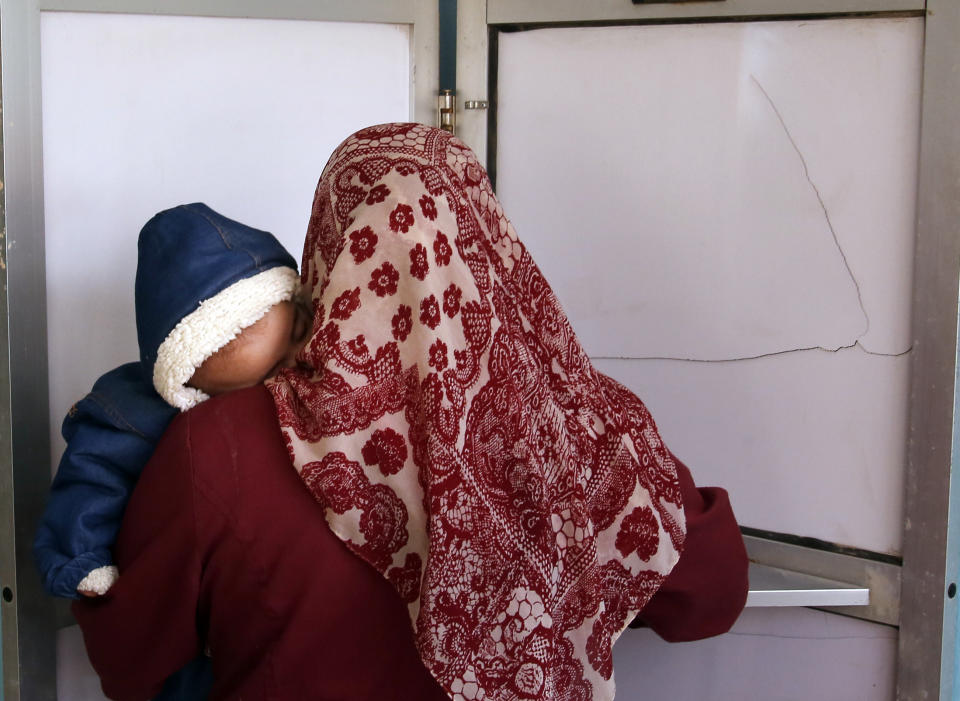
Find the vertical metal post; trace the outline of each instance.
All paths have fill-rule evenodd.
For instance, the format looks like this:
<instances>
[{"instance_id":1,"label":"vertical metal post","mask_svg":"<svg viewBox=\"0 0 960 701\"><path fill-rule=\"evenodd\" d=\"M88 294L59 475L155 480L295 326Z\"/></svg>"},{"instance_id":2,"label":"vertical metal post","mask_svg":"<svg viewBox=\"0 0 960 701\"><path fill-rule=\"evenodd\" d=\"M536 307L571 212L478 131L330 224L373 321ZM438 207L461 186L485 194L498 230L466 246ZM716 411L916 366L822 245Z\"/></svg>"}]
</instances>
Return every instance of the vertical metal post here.
<instances>
[{"instance_id":1,"label":"vertical metal post","mask_svg":"<svg viewBox=\"0 0 960 701\"><path fill-rule=\"evenodd\" d=\"M3 125L3 244L0 255L3 264L0 303L0 534L0 607L2 614L4 693L5 701L38 701L56 698L55 619L51 601L44 593L32 561L31 545L50 482L46 332L46 294L43 227L42 154L40 123L39 12L35 0L0 0L0 61Z\"/></svg>"},{"instance_id":2,"label":"vertical metal post","mask_svg":"<svg viewBox=\"0 0 960 701\"><path fill-rule=\"evenodd\" d=\"M458 125L458 137L473 149L481 163L485 165L487 161L487 137L489 106L487 70L488 62L487 0L458 0L457 6L456 85L463 98L463 108ZM475 102L482 109L471 109Z\"/></svg>"},{"instance_id":3,"label":"vertical metal post","mask_svg":"<svg viewBox=\"0 0 960 701\"><path fill-rule=\"evenodd\" d=\"M0 669L3 673L2 690L11 692L3 695L12 699L18 698L19 677L17 670L19 664L17 638L17 611L12 601L5 601L2 593L15 583L16 561L14 540L11 536L14 532L13 476L11 442L11 422L9 376L9 348L7 290L6 204L5 175L3 153L3 130L0 128L0 535L0 640ZM0 38L0 117L3 113L2 89L3 85L3 42ZM3 21L0 17L0 37L2 37Z\"/></svg>"},{"instance_id":4,"label":"vertical metal post","mask_svg":"<svg viewBox=\"0 0 960 701\"><path fill-rule=\"evenodd\" d=\"M945 620L952 612L947 591L954 573L947 571L948 537L947 530L954 424L954 387L957 358L957 302L960 261L960 133L956 128L956 115L960 105L960 53L956 48L956 38L960 32L960 5L953 0L928 0L927 8L921 121L916 254L913 308L913 352L910 433L905 491L905 515L898 673L898 698L902 701L931 701L941 697L942 686L953 664L942 664L945 641Z\"/></svg>"},{"instance_id":5,"label":"vertical metal post","mask_svg":"<svg viewBox=\"0 0 960 701\"><path fill-rule=\"evenodd\" d=\"M457 45L458 41L457 30L458 4L457 0L438 0L438 19L439 91L449 90L455 94L457 89Z\"/></svg>"},{"instance_id":6,"label":"vertical metal post","mask_svg":"<svg viewBox=\"0 0 960 701\"><path fill-rule=\"evenodd\" d=\"M8 534L13 533L13 510L12 467L10 443L9 351L7 327L6 224L5 202L7 196L4 190L3 129L0 127L0 535L0 571L0 681L0 701L5 697L4 691L8 684L6 671L16 664L15 636L10 634L16 631L16 612L9 602L4 601L2 593L11 572L15 572L15 550ZM3 83L2 76L2 39L0 39L0 126L2 126L3 105L2 92ZM2 36L2 19L0 19L0 36ZM5 671L4 659L8 663ZM8 646L8 640L14 644Z\"/></svg>"},{"instance_id":7,"label":"vertical metal post","mask_svg":"<svg viewBox=\"0 0 960 701\"><path fill-rule=\"evenodd\" d=\"M438 88L437 127L456 135L457 109L456 84L457 34L457 0L438 0L438 73L439 79Z\"/></svg>"}]
</instances>

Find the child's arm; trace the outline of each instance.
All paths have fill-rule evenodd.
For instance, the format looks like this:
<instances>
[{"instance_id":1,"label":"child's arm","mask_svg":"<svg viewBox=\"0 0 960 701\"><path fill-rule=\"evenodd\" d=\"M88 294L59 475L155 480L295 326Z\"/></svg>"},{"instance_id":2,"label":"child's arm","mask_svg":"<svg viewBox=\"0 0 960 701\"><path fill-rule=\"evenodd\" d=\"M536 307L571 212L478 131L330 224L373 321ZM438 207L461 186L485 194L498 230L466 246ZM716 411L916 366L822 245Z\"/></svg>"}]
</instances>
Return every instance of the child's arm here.
<instances>
[{"instance_id":1,"label":"child's arm","mask_svg":"<svg viewBox=\"0 0 960 701\"><path fill-rule=\"evenodd\" d=\"M72 610L81 627L90 661L100 677L105 695L118 699L140 699L155 698L166 678L201 653L202 645L197 623L200 594L201 562L194 508L193 472L187 416L172 424L143 475L143 483L136 489L116 547L117 558L124 574L105 596L74 602Z\"/></svg>"},{"instance_id":2,"label":"child's arm","mask_svg":"<svg viewBox=\"0 0 960 701\"><path fill-rule=\"evenodd\" d=\"M117 402L114 395L126 389L123 381L135 377L126 365L101 378L92 392L71 409L63 424L63 434L67 442L34 543L34 555L46 589L52 595L77 599L83 593L103 594L117 577L111 553L126 504L142 469L154 450L155 438L137 427L137 416L130 416L130 402Z\"/></svg>"}]
</instances>

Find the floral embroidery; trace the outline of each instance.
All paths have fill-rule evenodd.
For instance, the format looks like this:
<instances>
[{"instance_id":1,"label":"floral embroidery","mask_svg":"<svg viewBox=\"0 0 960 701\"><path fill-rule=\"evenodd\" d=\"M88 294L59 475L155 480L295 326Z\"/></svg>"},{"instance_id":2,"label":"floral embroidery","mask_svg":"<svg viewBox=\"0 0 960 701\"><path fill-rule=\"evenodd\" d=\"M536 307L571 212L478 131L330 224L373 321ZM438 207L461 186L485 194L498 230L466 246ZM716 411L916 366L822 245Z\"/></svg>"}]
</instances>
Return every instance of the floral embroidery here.
<instances>
[{"instance_id":1,"label":"floral embroidery","mask_svg":"<svg viewBox=\"0 0 960 701\"><path fill-rule=\"evenodd\" d=\"M586 650L588 659L591 665L604 679L609 679L613 671L613 665L610 635L599 617L594 623L591 633L587 641L587 646Z\"/></svg>"},{"instance_id":2,"label":"floral embroidery","mask_svg":"<svg viewBox=\"0 0 960 701\"><path fill-rule=\"evenodd\" d=\"M432 221L436 219L438 213L436 207L434 199L425 193L420 199L419 202L423 215L428 219Z\"/></svg>"},{"instance_id":3,"label":"floral embroidery","mask_svg":"<svg viewBox=\"0 0 960 701\"><path fill-rule=\"evenodd\" d=\"M391 230L398 233L406 233L414 223L413 209L408 205L401 203L390 213L389 223Z\"/></svg>"},{"instance_id":4,"label":"floral embroidery","mask_svg":"<svg viewBox=\"0 0 960 701\"><path fill-rule=\"evenodd\" d=\"M646 561L655 554L659 544L659 530L657 521L650 506L644 506L636 508L624 518L616 539L616 547L625 557L636 551L641 560Z\"/></svg>"},{"instance_id":5,"label":"floral embroidery","mask_svg":"<svg viewBox=\"0 0 960 701\"><path fill-rule=\"evenodd\" d=\"M351 242L350 251L356 263L361 263L370 257L373 253L378 240L376 235L368 225L359 230L352 232L349 236Z\"/></svg>"},{"instance_id":6,"label":"floral embroidery","mask_svg":"<svg viewBox=\"0 0 960 701\"><path fill-rule=\"evenodd\" d=\"M421 301L420 310L420 322L432 329L436 328L440 322L440 316L439 307L436 298L431 295Z\"/></svg>"},{"instance_id":7,"label":"floral embroidery","mask_svg":"<svg viewBox=\"0 0 960 701\"><path fill-rule=\"evenodd\" d=\"M416 600L420 594L420 585L422 566L421 557L415 553L408 553L403 567L395 567L389 571L387 577L405 603L410 603Z\"/></svg>"},{"instance_id":8,"label":"floral embroidery","mask_svg":"<svg viewBox=\"0 0 960 701\"><path fill-rule=\"evenodd\" d=\"M347 342L347 350L354 355L358 357L362 357L370 355L370 350L367 346L367 343L362 334Z\"/></svg>"},{"instance_id":9,"label":"floral embroidery","mask_svg":"<svg viewBox=\"0 0 960 701\"><path fill-rule=\"evenodd\" d=\"M372 205L378 203L383 202L390 193L390 191L384 184L378 184L370 190L366 200L366 205Z\"/></svg>"},{"instance_id":10,"label":"floral embroidery","mask_svg":"<svg viewBox=\"0 0 960 701\"><path fill-rule=\"evenodd\" d=\"M461 289L452 282L444 292L443 309L447 316L452 319L459 311L460 307L460 301L462 293Z\"/></svg>"},{"instance_id":11,"label":"floral embroidery","mask_svg":"<svg viewBox=\"0 0 960 701\"><path fill-rule=\"evenodd\" d=\"M387 261L372 272L370 281L367 287L381 297L391 295L397 291L397 283L399 279L399 274L395 268Z\"/></svg>"},{"instance_id":12,"label":"floral embroidery","mask_svg":"<svg viewBox=\"0 0 960 701\"><path fill-rule=\"evenodd\" d=\"M520 666L515 675L513 681L516 691L525 698L536 698L539 694L543 686L544 676L543 668L540 664L533 662L526 662Z\"/></svg>"},{"instance_id":13,"label":"floral embroidery","mask_svg":"<svg viewBox=\"0 0 960 701\"><path fill-rule=\"evenodd\" d=\"M392 333L394 338L401 342L405 341L412 329L412 311L410 307L406 305L400 305L397 312L392 319Z\"/></svg>"},{"instance_id":14,"label":"floral embroidery","mask_svg":"<svg viewBox=\"0 0 960 701\"><path fill-rule=\"evenodd\" d=\"M409 252L411 263L410 271L412 276L420 280L424 280L428 271L427 250L422 244L418 243Z\"/></svg>"},{"instance_id":15,"label":"floral embroidery","mask_svg":"<svg viewBox=\"0 0 960 701\"><path fill-rule=\"evenodd\" d=\"M447 348L446 344L438 338L431 346L429 350L429 365L435 368L438 372L442 372L448 365Z\"/></svg>"},{"instance_id":16,"label":"floral embroidery","mask_svg":"<svg viewBox=\"0 0 960 701\"><path fill-rule=\"evenodd\" d=\"M436 239L433 245L435 255L435 259L438 266L443 266L449 264L452 255L452 251L447 238L443 233L438 231Z\"/></svg>"},{"instance_id":17,"label":"floral embroidery","mask_svg":"<svg viewBox=\"0 0 960 701\"><path fill-rule=\"evenodd\" d=\"M351 290L347 290L334 300L330 314L331 318L342 320L348 319L354 311L360 307L360 288L358 287Z\"/></svg>"},{"instance_id":18,"label":"floral embroidery","mask_svg":"<svg viewBox=\"0 0 960 701\"><path fill-rule=\"evenodd\" d=\"M407 448L403 437L393 429L376 430L372 436L364 445L361 452L365 463L372 466L376 465L385 476L395 474L401 470L407 457Z\"/></svg>"}]
</instances>

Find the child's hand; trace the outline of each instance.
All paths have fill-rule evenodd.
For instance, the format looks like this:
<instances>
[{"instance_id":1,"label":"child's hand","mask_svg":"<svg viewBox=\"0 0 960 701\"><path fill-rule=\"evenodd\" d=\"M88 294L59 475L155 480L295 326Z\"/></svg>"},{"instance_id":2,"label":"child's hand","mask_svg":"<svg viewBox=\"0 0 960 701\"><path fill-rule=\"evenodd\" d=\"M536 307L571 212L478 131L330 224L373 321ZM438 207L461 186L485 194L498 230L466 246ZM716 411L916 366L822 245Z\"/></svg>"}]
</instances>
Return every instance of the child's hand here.
<instances>
[{"instance_id":1,"label":"child's hand","mask_svg":"<svg viewBox=\"0 0 960 701\"><path fill-rule=\"evenodd\" d=\"M109 589L117 580L119 576L118 567L110 565L97 568L93 570L85 576L77 586L77 592L85 597L92 598L105 594Z\"/></svg>"}]
</instances>

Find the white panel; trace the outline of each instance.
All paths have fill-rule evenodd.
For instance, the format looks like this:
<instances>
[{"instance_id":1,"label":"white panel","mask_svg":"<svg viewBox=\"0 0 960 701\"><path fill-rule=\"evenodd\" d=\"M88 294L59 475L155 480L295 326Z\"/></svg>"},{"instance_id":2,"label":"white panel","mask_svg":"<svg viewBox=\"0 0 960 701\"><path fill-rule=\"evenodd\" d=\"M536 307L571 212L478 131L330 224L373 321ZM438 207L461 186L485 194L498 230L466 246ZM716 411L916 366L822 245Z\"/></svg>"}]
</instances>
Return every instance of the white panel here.
<instances>
[{"instance_id":1,"label":"white panel","mask_svg":"<svg viewBox=\"0 0 960 701\"><path fill-rule=\"evenodd\" d=\"M597 355L735 357L805 346L839 347L859 339L866 325L854 280L858 281L872 328L861 340L876 351L897 352L909 346L908 321L918 126L921 24L920 20L850 21L563 29L500 35L498 134L498 189L504 205L562 297L588 350Z\"/></svg>"},{"instance_id":2,"label":"white panel","mask_svg":"<svg viewBox=\"0 0 960 701\"><path fill-rule=\"evenodd\" d=\"M57 701L106 701L107 697L102 692L99 678L93 669L86 654L82 634L78 625L58 630L57 639Z\"/></svg>"},{"instance_id":3,"label":"white panel","mask_svg":"<svg viewBox=\"0 0 960 701\"><path fill-rule=\"evenodd\" d=\"M317 179L332 149L356 128L375 123L410 119L410 27L402 25L61 13L42 13L43 131L52 452L55 463L63 447L58 428L69 405L83 395L101 372L138 357L133 310L133 288L138 230L155 212L180 203L202 201L229 217L274 232L298 261Z\"/></svg>"},{"instance_id":4,"label":"white panel","mask_svg":"<svg viewBox=\"0 0 960 701\"><path fill-rule=\"evenodd\" d=\"M883 552L898 552L902 528L902 474L907 428L905 411L899 410L908 391L909 358L866 356L854 348L834 353L818 351L746 361L715 363L694 363L678 361L595 360L598 369L626 384L647 403L669 447L690 467L698 483L723 485L729 492L737 518L744 525L823 539Z\"/></svg>"},{"instance_id":5,"label":"white panel","mask_svg":"<svg viewBox=\"0 0 960 701\"><path fill-rule=\"evenodd\" d=\"M655 415L666 420L676 452L690 460L697 477L730 485L743 523L888 552L899 551L907 364L867 354L898 354L908 351L922 38L921 19L846 20L554 29L500 35L497 188L505 208L556 290L586 348L594 357L734 360L738 367L716 363L633 364L612 370L643 395L648 386L660 386ZM738 360L776 354L769 362Z\"/></svg>"},{"instance_id":6,"label":"white panel","mask_svg":"<svg viewBox=\"0 0 960 701\"><path fill-rule=\"evenodd\" d=\"M649 630L627 630L613 648L618 701L651 700L750 701L894 701L897 633L894 628L806 609L746 610L729 634L703 641L679 645L665 643Z\"/></svg>"}]
</instances>

